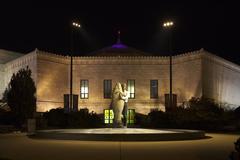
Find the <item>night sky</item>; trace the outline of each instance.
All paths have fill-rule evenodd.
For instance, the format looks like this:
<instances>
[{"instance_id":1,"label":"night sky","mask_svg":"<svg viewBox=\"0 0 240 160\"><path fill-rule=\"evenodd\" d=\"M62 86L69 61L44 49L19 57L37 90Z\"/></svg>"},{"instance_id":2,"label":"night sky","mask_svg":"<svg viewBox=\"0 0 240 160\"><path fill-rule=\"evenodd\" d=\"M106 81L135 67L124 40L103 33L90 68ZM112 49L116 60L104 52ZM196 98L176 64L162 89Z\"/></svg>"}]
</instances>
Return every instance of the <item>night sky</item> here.
<instances>
[{"instance_id":1,"label":"night sky","mask_svg":"<svg viewBox=\"0 0 240 160\"><path fill-rule=\"evenodd\" d=\"M47 3L40 1L43 3L31 2L26 3L20 2L16 3L12 2L8 4L1 4L0 17L0 48L25 53L29 52L36 48L46 51L62 54L68 54L70 46L70 24L71 20L79 20L82 26L79 31L74 30L74 55L87 55L91 52L111 45L115 43L117 38L117 31L121 29L121 39L124 44L142 51L148 52L155 55L166 55L169 53L168 40L169 32L163 29L162 24L165 20L173 20L175 24L172 33L172 43L174 55L203 48L215 54L237 63L240 64L239 18L240 18L238 4L230 1L225 2L211 1L212 2L198 1L189 2L177 1L141 1L99 1L95 1L80 1L76 3L68 1L66 3L58 2Z\"/></svg>"}]
</instances>

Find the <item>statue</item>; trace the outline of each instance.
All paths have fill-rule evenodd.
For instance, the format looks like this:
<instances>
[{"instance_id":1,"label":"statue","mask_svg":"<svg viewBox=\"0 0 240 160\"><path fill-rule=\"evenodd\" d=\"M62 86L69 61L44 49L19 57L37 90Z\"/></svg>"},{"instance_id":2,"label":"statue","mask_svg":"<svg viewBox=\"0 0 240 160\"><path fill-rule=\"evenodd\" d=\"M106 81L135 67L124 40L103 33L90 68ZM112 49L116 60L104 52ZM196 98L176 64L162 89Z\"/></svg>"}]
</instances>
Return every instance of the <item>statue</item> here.
<instances>
[{"instance_id":1,"label":"statue","mask_svg":"<svg viewBox=\"0 0 240 160\"><path fill-rule=\"evenodd\" d=\"M127 91L127 87L126 83L123 83L122 86L123 92L123 96L122 97L124 101L123 116L123 124L124 128L127 128L127 117L128 110L128 106L127 102L128 104L128 99L130 96L128 89Z\"/></svg>"},{"instance_id":2,"label":"statue","mask_svg":"<svg viewBox=\"0 0 240 160\"><path fill-rule=\"evenodd\" d=\"M115 86L113 90L112 97L112 104L114 115L114 126L117 127L122 127L122 113L124 105L124 100L122 98L123 93L122 88L120 83L118 81Z\"/></svg>"}]
</instances>

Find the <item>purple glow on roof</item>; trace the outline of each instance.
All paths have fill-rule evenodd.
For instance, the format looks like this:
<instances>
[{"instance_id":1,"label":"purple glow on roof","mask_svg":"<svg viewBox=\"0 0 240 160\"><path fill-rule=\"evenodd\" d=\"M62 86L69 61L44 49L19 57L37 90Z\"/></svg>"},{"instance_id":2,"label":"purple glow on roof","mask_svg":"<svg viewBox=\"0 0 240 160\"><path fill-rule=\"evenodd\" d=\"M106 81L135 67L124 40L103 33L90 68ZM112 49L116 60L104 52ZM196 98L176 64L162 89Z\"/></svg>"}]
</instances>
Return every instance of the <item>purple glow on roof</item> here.
<instances>
[{"instance_id":1,"label":"purple glow on roof","mask_svg":"<svg viewBox=\"0 0 240 160\"><path fill-rule=\"evenodd\" d=\"M120 43L115 43L117 44L112 45L112 48L122 49L129 48L127 46Z\"/></svg>"}]
</instances>

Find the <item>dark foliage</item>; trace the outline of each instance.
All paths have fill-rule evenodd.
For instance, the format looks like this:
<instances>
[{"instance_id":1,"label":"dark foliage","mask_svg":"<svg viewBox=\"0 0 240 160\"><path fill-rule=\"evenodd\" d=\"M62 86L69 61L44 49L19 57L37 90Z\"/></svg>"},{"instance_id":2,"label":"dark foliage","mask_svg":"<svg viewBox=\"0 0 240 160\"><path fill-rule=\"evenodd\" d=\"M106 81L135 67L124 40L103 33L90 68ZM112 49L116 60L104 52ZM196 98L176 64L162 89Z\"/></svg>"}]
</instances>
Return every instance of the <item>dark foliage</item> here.
<instances>
[{"instance_id":1,"label":"dark foliage","mask_svg":"<svg viewBox=\"0 0 240 160\"><path fill-rule=\"evenodd\" d=\"M239 137L235 143L234 141L234 145L235 151L232 151L229 156L229 159L232 160L239 160L240 156L240 139Z\"/></svg>"},{"instance_id":2,"label":"dark foliage","mask_svg":"<svg viewBox=\"0 0 240 160\"><path fill-rule=\"evenodd\" d=\"M145 127L147 127L149 123L148 120L147 115L142 114L138 113L135 113L135 122L134 126Z\"/></svg>"},{"instance_id":3,"label":"dark foliage","mask_svg":"<svg viewBox=\"0 0 240 160\"><path fill-rule=\"evenodd\" d=\"M14 123L14 119L15 119L13 114L11 112L7 112L3 111L0 110L0 125L12 125Z\"/></svg>"},{"instance_id":4,"label":"dark foliage","mask_svg":"<svg viewBox=\"0 0 240 160\"><path fill-rule=\"evenodd\" d=\"M238 152L240 152L240 138L238 138L238 140L234 143L235 147L235 150Z\"/></svg>"},{"instance_id":5,"label":"dark foliage","mask_svg":"<svg viewBox=\"0 0 240 160\"><path fill-rule=\"evenodd\" d=\"M197 129L201 129L211 131L236 130L236 123L238 118L235 112L230 110L225 110L211 100L209 99L203 99L193 98L190 102L190 107L188 108L179 107L175 109L168 112L157 111L155 110L146 115L138 113L135 114L135 122L134 126L136 127L165 128L176 128ZM48 112L44 113L44 117L48 120L48 125L52 127L67 128L81 128L100 127L104 126L102 116L98 115L94 113L89 113L87 109L82 109L78 112L66 113L65 114L63 109L57 108L59 109L53 109Z\"/></svg>"},{"instance_id":6,"label":"dark foliage","mask_svg":"<svg viewBox=\"0 0 240 160\"><path fill-rule=\"evenodd\" d=\"M24 124L28 118L33 118L35 110L36 110L36 96L35 98L36 88L33 80L31 77L31 70L27 67L22 69L21 69L15 74L13 74L11 79L8 85L8 87L5 91L3 95L3 100L7 101L7 103L10 108L14 118L14 123L17 128L21 128L22 124Z\"/></svg>"},{"instance_id":7,"label":"dark foliage","mask_svg":"<svg viewBox=\"0 0 240 160\"><path fill-rule=\"evenodd\" d=\"M240 120L240 106L238 107L234 110L234 112L237 118L238 116Z\"/></svg>"},{"instance_id":8,"label":"dark foliage","mask_svg":"<svg viewBox=\"0 0 240 160\"><path fill-rule=\"evenodd\" d=\"M232 110L225 110L222 108L212 100L211 99L199 98L192 98L190 101L190 106L189 108L185 108L179 107L169 112L155 111L150 112L148 115L148 125L149 127L160 128L177 128L200 129L213 131L228 130L232 130L236 129L236 120L237 118Z\"/></svg>"},{"instance_id":9,"label":"dark foliage","mask_svg":"<svg viewBox=\"0 0 240 160\"><path fill-rule=\"evenodd\" d=\"M100 116L93 112L89 113L88 110L89 109L82 109L79 111L78 112L64 113L64 109L60 108L56 108L58 109L52 109L48 112L44 113L44 118L46 118L48 123L48 126L52 127L65 128L84 128L99 127L101 126L103 121L100 117Z\"/></svg>"}]
</instances>

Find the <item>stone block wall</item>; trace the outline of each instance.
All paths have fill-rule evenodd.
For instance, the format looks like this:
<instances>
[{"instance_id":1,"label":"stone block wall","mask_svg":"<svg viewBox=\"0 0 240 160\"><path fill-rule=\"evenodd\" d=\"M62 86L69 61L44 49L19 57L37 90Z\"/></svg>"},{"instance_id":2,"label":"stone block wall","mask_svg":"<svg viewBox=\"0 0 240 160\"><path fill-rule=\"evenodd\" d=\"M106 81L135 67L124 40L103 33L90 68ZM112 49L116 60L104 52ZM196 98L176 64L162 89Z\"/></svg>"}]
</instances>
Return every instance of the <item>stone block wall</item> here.
<instances>
[{"instance_id":1,"label":"stone block wall","mask_svg":"<svg viewBox=\"0 0 240 160\"><path fill-rule=\"evenodd\" d=\"M151 109L165 110L164 106L165 102L164 95L169 93L169 57L73 57L73 94L80 95L80 80L85 79L89 80L89 99L79 99L79 109L83 108L87 108L91 111L102 113L104 109L108 108L112 99L104 99L103 94L103 80L108 79L112 79L112 88L117 82L126 83L129 78L135 80L135 99L129 100L129 108L135 109L137 112L145 114L149 113ZM203 50L199 50L190 53L173 56L173 93L177 94L178 106L193 97L201 97L202 95L208 98L212 98L223 105L235 108L240 105L240 67L222 58L218 57ZM30 53L4 64L0 64L0 93L2 93L8 84L13 73L24 67L29 66L32 71L32 76L37 87L37 112L44 112L54 108L63 107L63 94L69 94L70 83L70 57L66 56L61 56L36 50ZM158 80L158 98L154 99L150 99L150 80Z\"/></svg>"},{"instance_id":2,"label":"stone block wall","mask_svg":"<svg viewBox=\"0 0 240 160\"><path fill-rule=\"evenodd\" d=\"M113 88L117 82L126 83L128 79L135 79L135 99L129 100L129 108L135 109L137 112L145 114L149 113L151 109L165 110L164 104L165 104L164 94L169 93L169 57L137 57L133 58L127 57L114 58L112 57L92 58L76 58L74 62L74 94L80 94L80 79L89 79L89 99L80 99L79 104L79 108L84 108L86 107L98 113L102 113L104 109L109 107L111 100L103 98L103 79L112 79ZM202 95L201 68L201 53L199 53L184 55L173 57L173 93L178 94L178 104L188 100L192 97L199 97ZM150 99L150 80L158 80L158 91L159 97L156 99Z\"/></svg>"},{"instance_id":3,"label":"stone block wall","mask_svg":"<svg viewBox=\"0 0 240 160\"><path fill-rule=\"evenodd\" d=\"M2 64L0 67L0 71L3 76L2 75L0 79L1 83L1 87L0 85L1 90L0 91L0 95L2 95L2 93L8 85L10 81L13 74L13 73L17 73L20 69L25 68L28 66L31 69L32 73L32 77L36 85L37 78L36 71L36 56L35 51L34 51L30 53L22 56L18 58L6 63L7 64Z\"/></svg>"},{"instance_id":4,"label":"stone block wall","mask_svg":"<svg viewBox=\"0 0 240 160\"><path fill-rule=\"evenodd\" d=\"M44 112L54 108L63 107L63 98L64 94L68 94L69 92L69 65L70 59L66 58L62 56L58 56L40 51L38 51L37 54L37 111L40 112Z\"/></svg>"},{"instance_id":5,"label":"stone block wall","mask_svg":"<svg viewBox=\"0 0 240 160\"><path fill-rule=\"evenodd\" d=\"M177 96L178 105L180 105L184 102L187 101L193 97L201 97L202 95L202 52L198 51L200 52L194 53L190 53L188 54L175 56L173 59L173 82L172 80L173 88L173 93L178 95ZM168 81L165 83L169 83Z\"/></svg>"},{"instance_id":6,"label":"stone block wall","mask_svg":"<svg viewBox=\"0 0 240 160\"><path fill-rule=\"evenodd\" d=\"M240 104L240 68L239 66L224 59L214 55L207 52L206 51L203 57L203 65L202 63L203 68L202 72L203 76L203 94L205 97L214 99L217 103L219 103L223 106L229 108L235 108L239 106Z\"/></svg>"}]
</instances>

